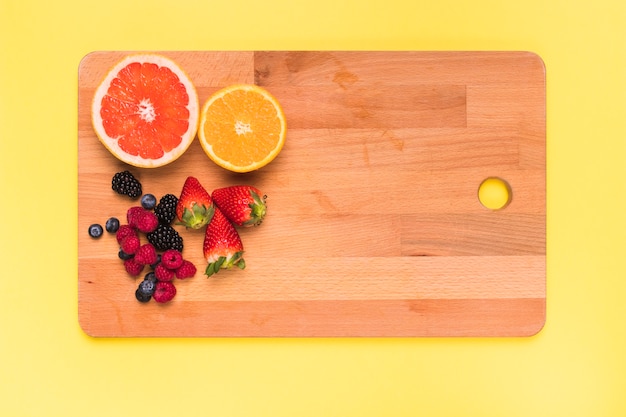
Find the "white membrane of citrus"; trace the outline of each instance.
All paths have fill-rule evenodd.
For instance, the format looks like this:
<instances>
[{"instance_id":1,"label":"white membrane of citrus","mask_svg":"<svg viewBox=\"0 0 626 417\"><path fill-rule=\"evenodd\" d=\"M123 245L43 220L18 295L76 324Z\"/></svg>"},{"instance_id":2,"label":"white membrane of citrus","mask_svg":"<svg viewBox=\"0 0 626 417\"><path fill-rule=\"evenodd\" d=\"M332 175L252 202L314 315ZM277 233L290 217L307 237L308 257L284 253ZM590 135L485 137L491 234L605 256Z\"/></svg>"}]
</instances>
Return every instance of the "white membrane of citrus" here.
<instances>
[{"instance_id":1,"label":"white membrane of citrus","mask_svg":"<svg viewBox=\"0 0 626 417\"><path fill-rule=\"evenodd\" d=\"M154 168L162 166L172 162L179 158L190 146L197 133L199 118L199 100L194 85L182 69L174 62L168 58L157 54L139 54L127 56L116 64L107 74L96 91L92 103L92 121L95 132L102 143L110 152L124 162L137 167ZM139 156L130 155L119 147L118 138L114 138L107 135L103 127L103 120L99 111L102 100L106 94L113 79L117 77L119 72L128 65L135 62L142 63L152 63L171 70L185 86L190 100L186 107L189 111L189 128L182 137L180 145L168 153L166 158L155 160L145 159ZM139 113L143 119L149 122L156 117L154 108L148 99L143 99L139 105Z\"/></svg>"}]
</instances>

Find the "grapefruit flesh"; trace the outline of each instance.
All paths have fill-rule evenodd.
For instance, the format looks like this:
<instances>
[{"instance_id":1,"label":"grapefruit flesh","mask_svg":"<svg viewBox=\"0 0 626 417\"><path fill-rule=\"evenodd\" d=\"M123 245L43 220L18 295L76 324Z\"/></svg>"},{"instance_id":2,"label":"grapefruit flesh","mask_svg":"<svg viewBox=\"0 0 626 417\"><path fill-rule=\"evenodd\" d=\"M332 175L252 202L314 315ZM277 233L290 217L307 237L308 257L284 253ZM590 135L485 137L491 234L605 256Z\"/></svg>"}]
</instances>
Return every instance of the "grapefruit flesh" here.
<instances>
[{"instance_id":1,"label":"grapefruit flesh","mask_svg":"<svg viewBox=\"0 0 626 417\"><path fill-rule=\"evenodd\" d=\"M152 168L163 166L176 160L187 150L197 133L199 114L198 96L194 86L182 69L173 61L163 56L154 54L127 56L110 70L95 92L92 107L92 123L97 136L106 148L121 161L137 167Z\"/></svg>"}]
</instances>

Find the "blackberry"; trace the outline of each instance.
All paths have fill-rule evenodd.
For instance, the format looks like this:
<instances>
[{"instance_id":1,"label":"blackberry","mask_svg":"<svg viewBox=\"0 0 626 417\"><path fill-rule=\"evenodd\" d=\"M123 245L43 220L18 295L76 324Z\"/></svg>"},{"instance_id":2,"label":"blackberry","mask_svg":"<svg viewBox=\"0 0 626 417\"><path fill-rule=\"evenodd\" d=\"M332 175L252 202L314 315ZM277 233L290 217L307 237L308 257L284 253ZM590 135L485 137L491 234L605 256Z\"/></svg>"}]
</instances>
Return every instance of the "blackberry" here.
<instances>
[{"instance_id":1,"label":"blackberry","mask_svg":"<svg viewBox=\"0 0 626 417\"><path fill-rule=\"evenodd\" d=\"M183 239L179 234L172 226L160 224L155 231L146 234L148 242L152 244L157 251L164 251L168 249L175 249L182 253L183 247Z\"/></svg>"},{"instance_id":2,"label":"blackberry","mask_svg":"<svg viewBox=\"0 0 626 417\"><path fill-rule=\"evenodd\" d=\"M155 207L154 211L161 224L166 225L170 225L176 217L176 207L178 202L178 198L172 194L166 194L160 199L159 203Z\"/></svg>"},{"instance_id":3,"label":"blackberry","mask_svg":"<svg viewBox=\"0 0 626 417\"><path fill-rule=\"evenodd\" d=\"M119 194L128 196L133 199L139 198L142 194L142 188L141 184L133 175L130 171L126 170L115 174L112 179L112 189Z\"/></svg>"}]
</instances>

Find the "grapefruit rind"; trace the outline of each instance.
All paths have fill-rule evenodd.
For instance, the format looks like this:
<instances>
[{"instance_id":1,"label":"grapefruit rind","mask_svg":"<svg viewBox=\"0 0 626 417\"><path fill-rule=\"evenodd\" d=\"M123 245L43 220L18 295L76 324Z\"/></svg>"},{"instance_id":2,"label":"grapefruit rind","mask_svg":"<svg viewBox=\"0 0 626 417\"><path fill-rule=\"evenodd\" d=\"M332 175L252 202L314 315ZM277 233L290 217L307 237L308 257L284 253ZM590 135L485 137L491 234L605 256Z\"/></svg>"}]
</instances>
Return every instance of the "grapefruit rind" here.
<instances>
[{"instance_id":1,"label":"grapefruit rind","mask_svg":"<svg viewBox=\"0 0 626 417\"><path fill-rule=\"evenodd\" d=\"M223 88L211 95L204 104L200 112L200 120L198 130L198 137L201 145L204 151L211 160L219 166L230 171L240 173L245 173L260 169L274 160L281 151L284 145L287 128L285 115L281 106L277 99L266 90L254 84L235 84L230 86ZM240 90L247 91L252 91L260 94L273 105L276 110L281 127L280 136L277 145L263 160L254 162L245 166L239 166L221 158L214 152L213 147L206 136L205 129L205 125L207 122L207 109L215 102L231 92ZM247 126L237 126L237 123L233 128L238 129L246 130Z\"/></svg>"},{"instance_id":2,"label":"grapefruit rind","mask_svg":"<svg viewBox=\"0 0 626 417\"><path fill-rule=\"evenodd\" d=\"M195 138L198 130L199 114L199 101L197 92L194 85L182 68L172 60L159 54L133 54L125 57L110 69L96 90L92 102L92 125L99 140L116 158L123 162L136 167L145 168L155 168L163 166L175 161L187 150ZM165 153L163 157L156 159L147 159L127 153L118 145L118 138L110 137L103 128L103 120L99 110L103 98L107 93L112 81L117 77L119 72L128 65L135 62L144 63L151 63L169 68L185 86L189 99L187 107L189 111L189 128L181 137L181 143L170 151Z\"/></svg>"}]
</instances>

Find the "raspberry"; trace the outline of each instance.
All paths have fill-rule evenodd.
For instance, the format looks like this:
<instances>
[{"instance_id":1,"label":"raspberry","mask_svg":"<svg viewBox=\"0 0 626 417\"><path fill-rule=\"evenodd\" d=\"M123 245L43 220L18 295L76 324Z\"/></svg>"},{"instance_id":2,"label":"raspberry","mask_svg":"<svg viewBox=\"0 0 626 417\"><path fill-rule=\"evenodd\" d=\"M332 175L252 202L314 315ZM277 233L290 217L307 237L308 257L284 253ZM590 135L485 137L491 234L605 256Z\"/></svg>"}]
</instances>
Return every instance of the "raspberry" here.
<instances>
[{"instance_id":1,"label":"raspberry","mask_svg":"<svg viewBox=\"0 0 626 417\"><path fill-rule=\"evenodd\" d=\"M135 260L131 258L124 261L124 266L128 274L135 277L140 275L144 267L145 266L140 264L135 261Z\"/></svg>"},{"instance_id":2,"label":"raspberry","mask_svg":"<svg viewBox=\"0 0 626 417\"><path fill-rule=\"evenodd\" d=\"M161 261L164 266L169 269L174 270L181 266L183 262L183 258L180 252L174 249L169 249L162 253Z\"/></svg>"},{"instance_id":3,"label":"raspberry","mask_svg":"<svg viewBox=\"0 0 626 417\"><path fill-rule=\"evenodd\" d=\"M153 296L154 300L159 303L166 303L172 300L176 294L176 288L172 282L166 281L160 281L156 283L156 287Z\"/></svg>"},{"instance_id":4,"label":"raspberry","mask_svg":"<svg viewBox=\"0 0 626 417\"><path fill-rule=\"evenodd\" d=\"M127 236L134 235L136 236L136 232L134 228L132 226L128 225L121 225L116 233L116 238L118 243L121 244L121 243Z\"/></svg>"},{"instance_id":5,"label":"raspberry","mask_svg":"<svg viewBox=\"0 0 626 417\"><path fill-rule=\"evenodd\" d=\"M133 199L140 197L142 193L142 188L141 184L133 175L130 171L126 170L115 174L112 179L112 189L119 194L125 195Z\"/></svg>"},{"instance_id":6,"label":"raspberry","mask_svg":"<svg viewBox=\"0 0 626 417\"><path fill-rule=\"evenodd\" d=\"M124 253L131 255L136 253L138 249L139 249L141 245L139 237L136 235L130 235L123 239L121 243L120 242L120 247Z\"/></svg>"},{"instance_id":7,"label":"raspberry","mask_svg":"<svg viewBox=\"0 0 626 417\"><path fill-rule=\"evenodd\" d=\"M157 254L155 249L153 245L149 243L147 243L140 246L136 252L134 257L135 261L141 265L149 265L154 263L157 259Z\"/></svg>"},{"instance_id":8,"label":"raspberry","mask_svg":"<svg viewBox=\"0 0 626 417\"><path fill-rule=\"evenodd\" d=\"M131 227L137 228L137 223L138 219L140 216L145 210L143 207L139 206L133 206L128 209L126 215L128 225L133 226Z\"/></svg>"},{"instance_id":9,"label":"raspberry","mask_svg":"<svg viewBox=\"0 0 626 417\"><path fill-rule=\"evenodd\" d=\"M135 224L137 228L140 232L147 233L154 231L157 227L159 223L158 219L154 213L150 211L142 209L142 212L138 213L135 219Z\"/></svg>"},{"instance_id":10,"label":"raspberry","mask_svg":"<svg viewBox=\"0 0 626 417\"><path fill-rule=\"evenodd\" d=\"M154 271L157 280L162 281L171 281L175 277L175 273L174 271L167 268L161 263L156 266L156 267Z\"/></svg>"},{"instance_id":11,"label":"raspberry","mask_svg":"<svg viewBox=\"0 0 626 417\"><path fill-rule=\"evenodd\" d=\"M178 268L176 269L175 274L178 279L183 279L190 278L194 276L196 272L196 269L195 265L191 262L187 260L183 260L183 261L182 265Z\"/></svg>"}]
</instances>

